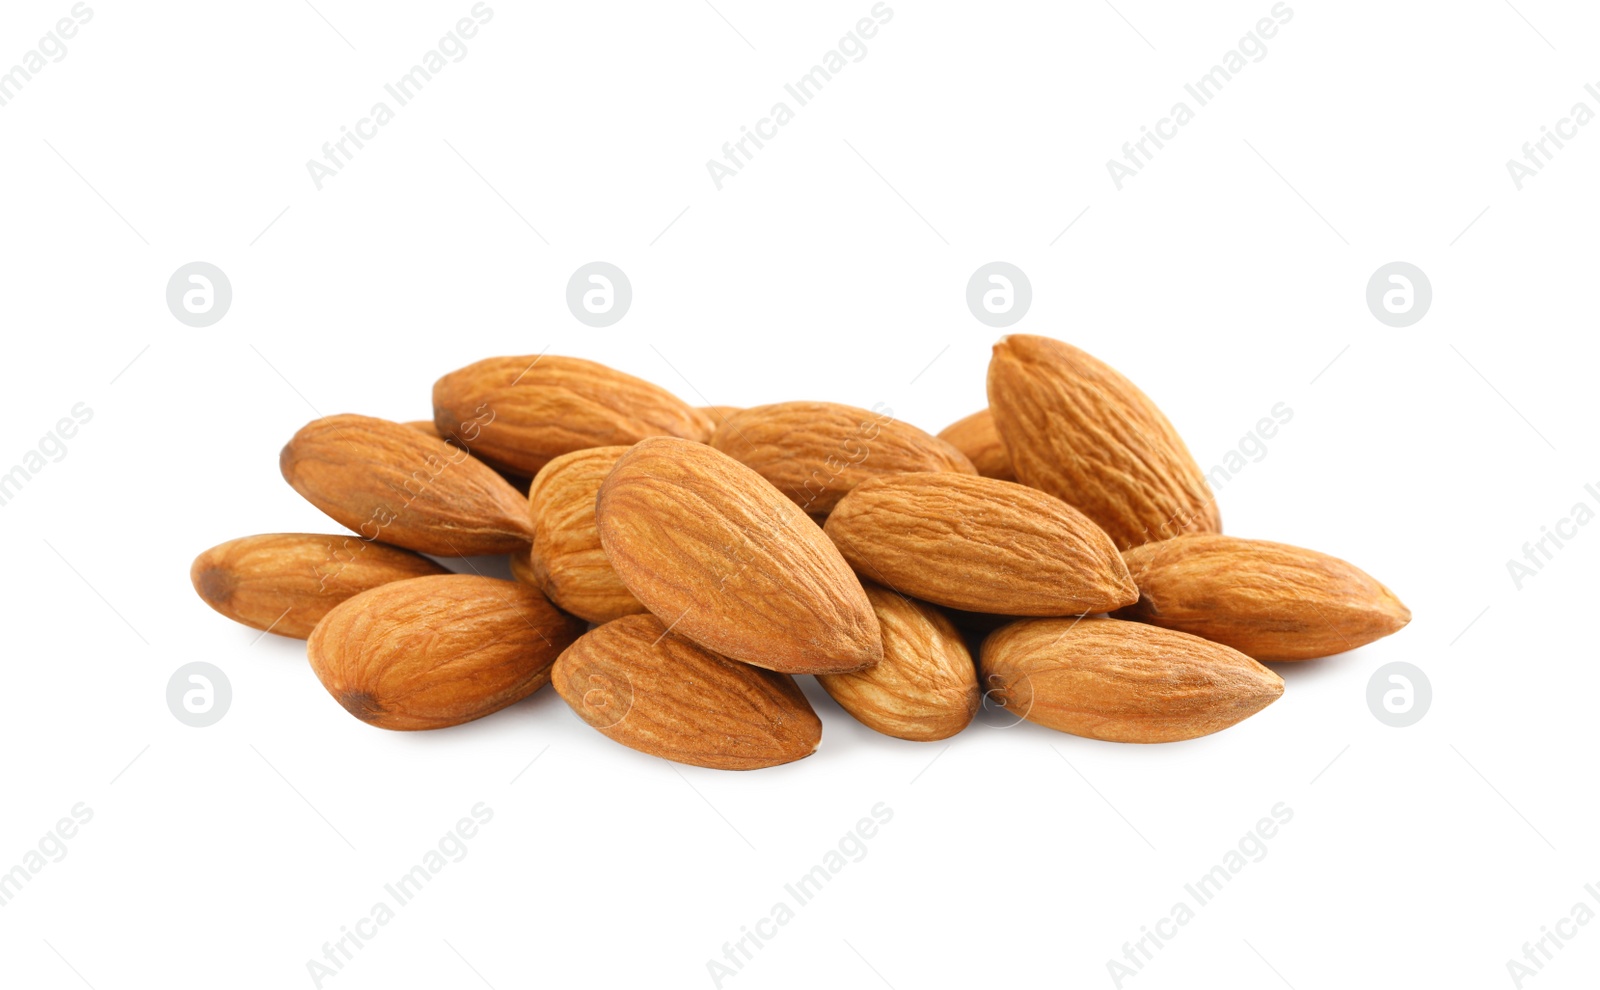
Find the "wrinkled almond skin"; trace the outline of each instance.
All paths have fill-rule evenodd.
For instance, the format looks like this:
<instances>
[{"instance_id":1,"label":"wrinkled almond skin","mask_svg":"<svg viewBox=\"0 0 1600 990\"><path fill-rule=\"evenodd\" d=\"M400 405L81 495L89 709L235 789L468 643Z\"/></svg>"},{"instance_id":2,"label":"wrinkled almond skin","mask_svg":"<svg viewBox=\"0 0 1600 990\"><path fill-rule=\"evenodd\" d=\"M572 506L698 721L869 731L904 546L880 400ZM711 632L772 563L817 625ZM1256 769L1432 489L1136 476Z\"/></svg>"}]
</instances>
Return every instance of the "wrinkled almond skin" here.
<instances>
[{"instance_id":1,"label":"wrinkled almond skin","mask_svg":"<svg viewBox=\"0 0 1600 990\"><path fill-rule=\"evenodd\" d=\"M199 596L217 612L244 625L288 637L305 639L319 620L336 605L359 593L391 582L416 577L450 573L443 565L410 551L348 535L262 534L224 542L198 555L191 568L191 580Z\"/></svg>"},{"instance_id":2,"label":"wrinkled almond skin","mask_svg":"<svg viewBox=\"0 0 1600 990\"><path fill-rule=\"evenodd\" d=\"M523 497L491 468L471 457L466 451L403 424L346 413L315 420L296 433L280 454L280 469L285 479L313 505L366 539L382 541L428 554L455 556L508 553L527 545L532 536Z\"/></svg>"},{"instance_id":3,"label":"wrinkled almond skin","mask_svg":"<svg viewBox=\"0 0 1600 990\"><path fill-rule=\"evenodd\" d=\"M1118 612L1118 616L1191 633L1233 648L1261 661L1293 661L1324 657L1360 647L1395 632L1409 623L1411 612L1391 591L1353 564L1328 555L1288 545L1213 534L1192 534L1131 549L1123 554L1140 592L1140 601Z\"/></svg>"},{"instance_id":4,"label":"wrinkled almond skin","mask_svg":"<svg viewBox=\"0 0 1600 990\"><path fill-rule=\"evenodd\" d=\"M937 435L962 452L970 461L981 476L1010 481L1017 481L1009 455L995 425L992 412L987 407L950 425Z\"/></svg>"},{"instance_id":5,"label":"wrinkled almond skin","mask_svg":"<svg viewBox=\"0 0 1600 990\"><path fill-rule=\"evenodd\" d=\"M1059 619L1020 620L987 637L980 651L980 681L986 692L1009 711L1043 726L1075 735L1116 742L1155 743L1197 738L1229 727L1264 708L1283 694L1283 681L1277 674L1233 649L1188 634L1111 618Z\"/></svg>"},{"instance_id":6,"label":"wrinkled almond skin","mask_svg":"<svg viewBox=\"0 0 1600 990\"><path fill-rule=\"evenodd\" d=\"M948 471L974 475L978 471L957 448L889 415L837 403L817 402L785 402L746 409L722 422L709 438L710 445L755 470L812 516L826 515L851 488L868 478L914 471Z\"/></svg>"},{"instance_id":7,"label":"wrinkled almond skin","mask_svg":"<svg viewBox=\"0 0 1600 990\"><path fill-rule=\"evenodd\" d=\"M934 741L954 736L972 721L980 701L976 668L963 637L954 624L935 607L909 598L874 584L863 584L883 631L884 659L876 666L857 673L818 675L818 682L837 703L864 725L886 735L914 741Z\"/></svg>"},{"instance_id":8,"label":"wrinkled almond skin","mask_svg":"<svg viewBox=\"0 0 1600 990\"><path fill-rule=\"evenodd\" d=\"M508 561L513 580L520 582L543 593L533 567L532 560L532 547L509 554Z\"/></svg>"},{"instance_id":9,"label":"wrinkled almond skin","mask_svg":"<svg viewBox=\"0 0 1600 990\"><path fill-rule=\"evenodd\" d=\"M596 521L595 504L601 484L629 447L613 446L574 451L551 460L535 478L529 492L529 508L534 537L529 569L532 579L556 605L593 623L603 623L622 616L647 611L641 603L628 591L605 555Z\"/></svg>"},{"instance_id":10,"label":"wrinkled almond skin","mask_svg":"<svg viewBox=\"0 0 1600 990\"><path fill-rule=\"evenodd\" d=\"M1135 602L1138 594L1121 558L1105 533L1074 508L1033 488L994 479L948 473L913 473L873 479L858 486L831 513L824 528L859 575L925 601L965 611L1020 616L1057 616L1108 611Z\"/></svg>"},{"instance_id":11,"label":"wrinkled almond skin","mask_svg":"<svg viewBox=\"0 0 1600 990\"><path fill-rule=\"evenodd\" d=\"M1189 532L1221 532L1220 516L1204 476L1175 429L1150 399L1122 375L1087 353L1062 342L1038 336L1010 335L996 343L988 373L988 395L995 423L1019 481L1060 498L1090 516L1122 550Z\"/></svg>"},{"instance_id":12,"label":"wrinkled almond skin","mask_svg":"<svg viewBox=\"0 0 1600 990\"><path fill-rule=\"evenodd\" d=\"M307 643L312 668L330 694L350 713L365 722L387 729L414 730L446 727L477 719L513 704L549 682L552 663L583 632L583 623L556 610L538 591L516 583L473 575L449 575L397 581L362 593L335 607L314 629Z\"/></svg>"},{"instance_id":13,"label":"wrinkled almond skin","mask_svg":"<svg viewBox=\"0 0 1600 990\"><path fill-rule=\"evenodd\" d=\"M550 356L488 358L443 376L433 389L435 423L440 434L456 440L490 464L531 477L555 456L590 447L632 444L648 436L665 435L704 441L712 430L712 419L660 387L594 362L575 358Z\"/></svg>"},{"instance_id":14,"label":"wrinkled almond skin","mask_svg":"<svg viewBox=\"0 0 1600 990\"><path fill-rule=\"evenodd\" d=\"M654 615L642 614L615 619L585 634L557 658L553 673L555 689L582 719L611 739L643 753L686 764L716 769L747 770L786 764L814 753L821 738L821 723L792 677L727 659L669 632Z\"/></svg>"},{"instance_id":15,"label":"wrinkled almond skin","mask_svg":"<svg viewBox=\"0 0 1600 990\"><path fill-rule=\"evenodd\" d=\"M798 506L752 470L708 446L676 438L658 437L639 442L620 459L599 489L596 520L607 557L629 591L677 633L718 654L772 670L789 673L841 673L874 665L883 657L880 628L863 588L832 543Z\"/></svg>"}]
</instances>

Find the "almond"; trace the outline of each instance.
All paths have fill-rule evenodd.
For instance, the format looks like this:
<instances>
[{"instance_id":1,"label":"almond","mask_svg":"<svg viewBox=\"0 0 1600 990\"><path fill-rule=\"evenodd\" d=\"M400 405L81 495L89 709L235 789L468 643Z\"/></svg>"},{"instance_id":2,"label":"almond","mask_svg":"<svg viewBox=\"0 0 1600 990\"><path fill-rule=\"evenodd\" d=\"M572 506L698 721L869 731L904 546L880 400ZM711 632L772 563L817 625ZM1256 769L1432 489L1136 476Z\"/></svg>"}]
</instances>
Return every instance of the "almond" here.
<instances>
[{"instance_id":1,"label":"almond","mask_svg":"<svg viewBox=\"0 0 1600 990\"><path fill-rule=\"evenodd\" d=\"M975 664L960 632L938 609L869 582L863 585L882 629L884 660L868 670L853 673L818 675L818 682L839 705L866 726L886 735L917 741L945 739L963 730L974 718L980 699Z\"/></svg>"},{"instance_id":2,"label":"almond","mask_svg":"<svg viewBox=\"0 0 1600 990\"><path fill-rule=\"evenodd\" d=\"M657 437L640 442L620 458L598 492L597 518L601 541L610 562L629 591L676 632L710 650L736 660L787 673L839 673L871 666L882 658L881 630L863 588L832 543L798 506L752 470L709 446L675 438Z\"/></svg>"},{"instance_id":3,"label":"almond","mask_svg":"<svg viewBox=\"0 0 1600 990\"><path fill-rule=\"evenodd\" d=\"M1410 612L1391 591L1357 567L1338 558L1289 545L1213 534L1191 534L1131 549L1123 554L1140 591L1140 600L1117 615L1202 636L1263 661L1291 661L1322 657L1358 648L1399 630L1410 621Z\"/></svg>"},{"instance_id":4,"label":"almond","mask_svg":"<svg viewBox=\"0 0 1600 990\"><path fill-rule=\"evenodd\" d=\"M1171 423L1145 394L1108 365L1063 342L1031 335L1010 335L996 343L988 374L989 405L1018 479L1077 507L1104 529L1121 550L1193 531L1220 532L1220 516L1204 476Z\"/></svg>"},{"instance_id":5,"label":"almond","mask_svg":"<svg viewBox=\"0 0 1600 990\"><path fill-rule=\"evenodd\" d=\"M481 718L523 699L548 682L555 658L583 632L583 623L556 610L539 592L516 583L471 574L413 578L384 585L350 598L330 611L312 632L307 645L312 668L330 694L353 716L379 727L404 730L441 728Z\"/></svg>"},{"instance_id":6,"label":"almond","mask_svg":"<svg viewBox=\"0 0 1600 990\"><path fill-rule=\"evenodd\" d=\"M1017 481L1010 458L1001 439L991 411L985 408L950 425L937 435L962 452L971 462L981 476L1010 481Z\"/></svg>"},{"instance_id":7,"label":"almond","mask_svg":"<svg viewBox=\"0 0 1600 990\"><path fill-rule=\"evenodd\" d=\"M407 578L450 573L444 566L411 551L350 536L303 534L263 534L236 539L218 545L197 556L190 570L195 591L217 612L246 626L304 640L325 613L348 598L375 587Z\"/></svg>"},{"instance_id":8,"label":"almond","mask_svg":"<svg viewBox=\"0 0 1600 990\"><path fill-rule=\"evenodd\" d=\"M282 450L279 466L285 479L312 504L367 539L383 541L417 551L444 556L508 553L528 545L532 535L524 500L502 477L461 449L401 424L376 418L346 414L317 419L300 430Z\"/></svg>"},{"instance_id":9,"label":"almond","mask_svg":"<svg viewBox=\"0 0 1600 990\"><path fill-rule=\"evenodd\" d=\"M670 633L654 615L640 614L615 619L585 634L556 659L553 675L556 690L582 719L611 739L636 750L676 762L715 769L742 770L775 766L803 758L817 750L822 724L791 676L735 662Z\"/></svg>"},{"instance_id":10,"label":"almond","mask_svg":"<svg viewBox=\"0 0 1600 990\"><path fill-rule=\"evenodd\" d=\"M529 491L529 508L534 533L532 555L528 557L532 579L556 605L593 623L603 623L622 616L646 611L643 605L628 591L609 562L602 545L596 520L595 504L602 482L629 447L609 446L576 451L554 458L540 470Z\"/></svg>"},{"instance_id":11,"label":"almond","mask_svg":"<svg viewBox=\"0 0 1600 990\"><path fill-rule=\"evenodd\" d=\"M658 386L591 361L564 356L492 357L445 375L436 382L433 392L435 422L441 435L454 438L490 464L531 477L550 460L562 454L591 447L632 444L648 436L671 435L704 442L713 427L709 417Z\"/></svg>"},{"instance_id":12,"label":"almond","mask_svg":"<svg viewBox=\"0 0 1600 990\"><path fill-rule=\"evenodd\" d=\"M1110 618L1020 620L988 636L980 652L981 683L1006 709L1043 726L1071 734L1110 741L1150 743L1190 739L1216 732L1249 717L1282 695L1283 681L1278 675L1240 652L1198 637L1153 626Z\"/></svg>"},{"instance_id":13,"label":"almond","mask_svg":"<svg viewBox=\"0 0 1600 990\"><path fill-rule=\"evenodd\" d=\"M861 576L923 600L966 611L1025 616L1055 616L1107 611L1137 600L1136 588L1110 539L1084 515L1058 499L1019 484L954 473L910 473L865 481L848 494L829 517L824 530Z\"/></svg>"},{"instance_id":14,"label":"almond","mask_svg":"<svg viewBox=\"0 0 1600 990\"><path fill-rule=\"evenodd\" d=\"M828 402L785 402L746 409L722 422L709 439L712 446L756 471L811 515L826 515L851 488L868 478L914 471L950 471L972 475L978 473L966 456L948 443L893 418L891 414Z\"/></svg>"}]
</instances>

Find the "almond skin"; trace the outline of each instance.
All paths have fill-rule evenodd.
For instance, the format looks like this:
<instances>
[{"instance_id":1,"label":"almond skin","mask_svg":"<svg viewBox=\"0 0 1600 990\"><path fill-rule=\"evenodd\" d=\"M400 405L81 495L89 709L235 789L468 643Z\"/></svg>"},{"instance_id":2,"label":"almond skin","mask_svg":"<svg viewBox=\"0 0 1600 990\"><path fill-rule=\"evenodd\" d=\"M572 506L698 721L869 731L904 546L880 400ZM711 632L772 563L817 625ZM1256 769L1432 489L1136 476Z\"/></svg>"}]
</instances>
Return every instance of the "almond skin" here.
<instances>
[{"instance_id":1,"label":"almond skin","mask_svg":"<svg viewBox=\"0 0 1600 990\"><path fill-rule=\"evenodd\" d=\"M971 462L981 476L1010 481L1017 481L1009 455L995 425L992 412L987 407L950 425L937 435L962 452Z\"/></svg>"},{"instance_id":2,"label":"almond skin","mask_svg":"<svg viewBox=\"0 0 1600 990\"><path fill-rule=\"evenodd\" d=\"M994 479L949 473L912 473L874 479L858 485L830 514L824 530L860 575L917 598L964 611L1021 616L1057 616L1108 611L1136 601L1137 591L1109 537L1080 512L1033 488Z\"/></svg>"},{"instance_id":3,"label":"almond skin","mask_svg":"<svg viewBox=\"0 0 1600 990\"><path fill-rule=\"evenodd\" d=\"M435 423L441 435L455 439L489 464L532 477L552 458L584 448L631 444L652 435L670 435L704 442L712 430L712 419L660 387L597 363L576 358L549 356L488 358L446 375L436 382L433 392Z\"/></svg>"},{"instance_id":4,"label":"almond skin","mask_svg":"<svg viewBox=\"0 0 1600 990\"><path fill-rule=\"evenodd\" d=\"M710 445L755 470L811 515L826 515L851 488L868 478L905 472L948 471L972 475L978 473L966 456L948 443L883 413L828 402L785 402L746 409L722 422L709 439Z\"/></svg>"},{"instance_id":5,"label":"almond skin","mask_svg":"<svg viewBox=\"0 0 1600 990\"><path fill-rule=\"evenodd\" d=\"M1063 342L1031 335L1010 335L996 343L988 374L989 405L1019 481L1055 496L1084 512L1107 532L1121 550L1194 531L1220 532L1220 517L1205 477L1170 422L1144 393L1108 365Z\"/></svg>"},{"instance_id":6,"label":"almond skin","mask_svg":"<svg viewBox=\"0 0 1600 990\"><path fill-rule=\"evenodd\" d=\"M656 616L641 613L613 620L585 634L557 658L552 676L556 690L582 719L611 739L643 753L686 764L716 769L749 770L789 763L814 753L821 738L821 722L791 676L735 662L670 633Z\"/></svg>"},{"instance_id":7,"label":"almond skin","mask_svg":"<svg viewBox=\"0 0 1600 990\"><path fill-rule=\"evenodd\" d=\"M442 557L508 553L528 545L532 535L523 498L496 472L461 449L405 425L371 417L346 414L316 420L301 429L282 450L279 466L285 479L313 505L363 537Z\"/></svg>"},{"instance_id":8,"label":"almond skin","mask_svg":"<svg viewBox=\"0 0 1600 990\"><path fill-rule=\"evenodd\" d=\"M677 633L718 654L772 670L789 673L840 673L872 666L882 658L881 630L863 588L832 543L798 506L752 470L708 446L681 439L658 437L640 442L619 459L599 490L596 515L602 544L615 571L632 594Z\"/></svg>"},{"instance_id":9,"label":"almond skin","mask_svg":"<svg viewBox=\"0 0 1600 990\"><path fill-rule=\"evenodd\" d=\"M199 554L191 568L191 580L199 596L217 612L246 626L304 640L321 618L342 601L371 588L409 578L450 573L444 566L411 551L347 535L263 534L228 541Z\"/></svg>"},{"instance_id":10,"label":"almond skin","mask_svg":"<svg viewBox=\"0 0 1600 990\"><path fill-rule=\"evenodd\" d=\"M534 536L529 571L536 585L559 607L596 624L647 609L628 591L605 555L596 521L595 504L602 483L620 458L631 448L611 445L572 452L553 459L536 476L529 492L529 509Z\"/></svg>"},{"instance_id":11,"label":"almond skin","mask_svg":"<svg viewBox=\"0 0 1600 990\"><path fill-rule=\"evenodd\" d=\"M1411 612L1390 590L1351 563L1322 553L1283 544L1212 534L1192 534L1131 549L1123 555L1140 590L1140 601L1120 611L1117 616L1191 633L1233 648L1261 661L1297 661L1332 655L1360 647L1395 632L1409 623Z\"/></svg>"},{"instance_id":12,"label":"almond skin","mask_svg":"<svg viewBox=\"0 0 1600 990\"><path fill-rule=\"evenodd\" d=\"M307 643L311 666L329 693L356 718L383 728L405 730L441 728L477 719L520 701L548 682L553 661L583 632L583 623L556 610L540 593L517 583L472 575L449 575L403 580L369 590L335 607L314 629Z\"/></svg>"},{"instance_id":13,"label":"almond skin","mask_svg":"<svg viewBox=\"0 0 1600 990\"><path fill-rule=\"evenodd\" d=\"M878 665L861 672L818 676L818 682L837 703L864 725L886 735L914 741L932 741L951 737L970 724L981 700L975 664L957 627L934 606L908 598L876 584L863 584L883 632L884 658Z\"/></svg>"},{"instance_id":14,"label":"almond skin","mask_svg":"<svg viewBox=\"0 0 1600 990\"><path fill-rule=\"evenodd\" d=\"M1000 629L986 639L980 651L981 682L1006 709L1043 726L1076 735L1108 741L1150 743L1190 739L1213 733L1247 718L1281 696L1284 682L1278 675L1240 652L1198 637L1153 626L1109 618L1023 620Z\"/></svg>"}]
</instances>

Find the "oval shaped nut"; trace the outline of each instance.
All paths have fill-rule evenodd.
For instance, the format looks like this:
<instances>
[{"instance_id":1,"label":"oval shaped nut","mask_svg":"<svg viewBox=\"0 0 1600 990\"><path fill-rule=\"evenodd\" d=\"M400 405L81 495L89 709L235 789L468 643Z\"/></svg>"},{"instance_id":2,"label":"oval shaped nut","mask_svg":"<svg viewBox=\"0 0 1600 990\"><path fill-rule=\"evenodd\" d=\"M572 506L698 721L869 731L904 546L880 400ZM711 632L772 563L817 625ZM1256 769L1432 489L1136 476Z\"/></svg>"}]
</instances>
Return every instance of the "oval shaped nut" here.
<instances>
[{"instance_id":1,"label":"oval shaped nut","mask_svg":"<svg viewBox=\"0 0 1600 990\"><path fill-rule=\"evenodd\" d=\"M1009 455L1000 436L991 411L985 408L962 419L940 431L938 436L962 452L971 462L981 476L1010 481L1017 481Z\"/></svg>"},{"instance_id":2,"label":"oval shaped nut","mask_svg":"<svg viewBox=\"0 0 1600 990\"><path fill-rule=\"evenodd\" d=\"M750 469L707 445L659 436L640 442L620 459L602 485L597 500L597 523L607 557L629 591L677 633L722 656L785 673L840 673L872 666L882 658L881 630L860 582L822 530L792 501Z\"/></svg>"},{"instance_id":3,"label":"oval shaped nut","mask_svg":"<svg viewBox=\"0 0 1600 990\"><path fill-rule=\"evenodd\" d=\"M199 596L217 612L246 626L293 638L305 639L320 619L342 601L372 588L407 578L450 573L443 565L410 551L348 535L263 534L226 541L198 555L191 568L191 580Z\"/></svg>"},{"instance_id":4,"label":"oval shaped nut","mask_svg":"<svg viewBox=\"0 0 1600 990\"><path fill-rule=\"evenodd\" d=\"M744 770L775 766L808 756L818 748L822 724L792 677L732 661L672 634L654 615L638 614L613 620L585 634L556 660L553 677L556 690L581 718L608 737L637 751L681 763L717 769Z\"/></svg>"},{"instance_id":5,"label":"oval shaped nut","mask_svg":"<svg viewBox=\"0 0 1600 990\"><path fill-rule=\"evenodd\" d=\"M491 357L440 377L432 390L436 425L441 435L455 439L490 464L531 477L555 456L590 447L632 444L648 436L667 435L703 441L711 434L712 419L658 386L592 361L560 356Z\"/></svg>"},{"instance_id":6,"label":"oval shaped nut","mask_svg":"<svg viewBox=\"0 0 1600 990\"><path fill-rule=\"evenodd\" d=\"M593 623L603 623L620 616L647 611L628 590L607 559L599 534L595 506L602 482L629 447L609 446L576 451L552 459L535 478L529 492L529 507L534 537L529 571L535 582L556 605Z\"/></svg>"},{"instance_id":7,"label":"oval shaped nut","mask_svg":"<svg viewBox=\"0 0 1600 990\"><path fill-rule=\"evenodd\" d=\"M889 415L837 403L817 402L787 402L748 408L722 422L710 437L710 445L755 470L809 514L826 515L851 488L870 477L916 471L948 471L972 475L978 473L966 456L949 444Z\"/></svg>"},{"instance_id":8,"label":"oval shaped nut","mask_svg":"<svg viewBox=\"0 0 1600 990\"><path fill-rule=\"evenodd\" d=\"M1194 636L1149 625L1109 618L1055 619L1020 620L987 637L980 651L981 684L1009 711L1050 729L1107 741L1147 743L1178 741L1206 735L1240 722L1282 696L1283 681L1277 674L1233 649Z\"/></svg>"},{"instance_id":9,"label":"oval shaped nut","mask_svg":"<svg viewBox=\"0 0 1600 990\"><path fill-rule=\"evenodd\" d=\"M1141 594L1138 602L1120 611L1117 616L1191 633L1234 648L1258 660L1289 661L1317 658L1352 650L1395 632L1410 622L1411 612L1391 591L1362 570L1338 558L1294 546L1213 534L1191 534L1131 549L1123 554Z\"/></svg>"},{"instance_id":10,"label":"oval shaped nut","mask_svg":"<svg viewBox=\"0 0 1600 990\"><path fill-rule=\"evenodd\" d=\"M296 433L279 456L283 477L314 506L364 537L443 557L507 553L529 544L532 534L523 497L491 468L471 457L466 451L403 424L364 416L345 414L316 419Z\"/></svg>"},{"instance_id":11,"label":"oval shaped nut","mask_svg":"<svg viewBox=\"0 0 1600 990\"><path fill-rule=\"evenodd\" d=\"M948 473L913 473L869 480L856 487L831 513L824 528L859 575L925 601L966 611L1018 616L1054 616L1108 611L1136 601L1137 591L1109 537L1080 512L1033 488L994 479Z\"/></svg>"},{"instance_id":12,"label":"oval shaped nut","mask_svg":"<svg viewBox=\"0 0 1600 990\"><path fill-rule=\"evenodd\" d=\"M987 376L990 408L1019 481L1062 499L1094 520L1122 550L1193 531L1220 532L1220 516L1206 479L1171 423L1145 394L1112 368L1083 351L1051 338L1011 334L996 343Z\"/></svg>"},{"instance_id":13,"label":"oval shaped nut","mask_svg":"<svg viewBox=\"0 0 1600 990\"><path fill-rule=\"evenodd\" d=\"M480 718L520 701L548 682L554 659L584 631L582 622L555 609L538 591L513 582L472 575L448 575L408 579L371 589L336 606L314 629L307 643L311 666L324 687L350 713L365 722L387 729L414 730L447 727Z\"/></svg>"},{"instance_id":14,"label":"oval shaped nut","mask_svg":"<svg viewBox=\"0 0 1600 990\"><path fill-rule=\"evenodd\" d=\"M867 582L864 586L882 629L885 656L876 666L861 672L817 676L818 682L837 703L864 725L886 735L914 741L933 741L956 735L972 721L980 701L976 666L960 632L937 608Z\"/></svg>"}]
</instances>

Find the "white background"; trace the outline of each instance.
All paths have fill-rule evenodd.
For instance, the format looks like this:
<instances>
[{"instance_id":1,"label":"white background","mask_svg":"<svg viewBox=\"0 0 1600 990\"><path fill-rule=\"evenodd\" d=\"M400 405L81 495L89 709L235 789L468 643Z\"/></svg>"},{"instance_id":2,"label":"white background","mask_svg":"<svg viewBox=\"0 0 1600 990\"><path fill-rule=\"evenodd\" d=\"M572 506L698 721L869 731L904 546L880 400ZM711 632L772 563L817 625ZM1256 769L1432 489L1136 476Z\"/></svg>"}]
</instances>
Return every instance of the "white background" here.
<instances>
[{"instance_id":1,"label":"white background","mask_svg":"<svg viewBox=\"0 0 1600 990\"><path fill-rule=\"evenodd\" d=\"M713 986L707 967L880 801L894 819L724 987L1114 986L1107 967L1280 801L1293 821L1125 987L1514 986L1506 966L1600 881L1593 820L1594 590L1600 527L1588 526L1518 590L1505 567L1600 484L1594 433L1594 225L1600 125L1589 125L1519 192L1504 165L1600 82L1593 5L1536 0L1417 4L1293 2L1291 23L1120 192L1105 169L1273 6L1252 2L893 5L893 21L720 192L704 167L864 16L868 0L775 6L736 0L526 7L498 0L482 33L319 192L305 168L471 9L469 1L95 4L92 22L0 112L5 379L0 471L21 460L80 401L94 417L0 512L7 589L0 870L16 865L77 801L95 817L0 913L0 983L21 987L312 987L307 968L478 801L495 815L454 863L323 986ZM982 406L991 330L964 307L968 275L997 259L1029 273L1034 306L1014 329L1067 339L1121 368L1162 405L1208 470L1280 401L1295 417L1218 496L1228 532L1309 546L1355 561L1399 593L1416 617L1400 635L1345 656L1289 667L1284 698L1237 728L1194 742L1142 748L978 724L946 745L892 741L858 726L809 684L827 729L814 758L743 775L676 767L615 745L579 722L551 691L474 725L423 734L382 733L347 716L317 685L298 641L258 636L211 613L188 586L193 555L240 534L336 529L280 480L277 449L318 413L426 418L433 378L481 356L543 352L589 357L656 381L697 405L812 399L881 403L931 432ZM568 275L600 258L632 277L634 308L610 329L583 327L564 306ZM1396 659L1417 664L1433 682L1433 709L1413 728L1381 725L1364 699L1372 671ZM181 325L163 302L169 275L201 259L232 277L233 309L207 330ZM1368 276L1401 259L1431 276L1433 309L1414 327L1385 327L1364 305ZM226 670L234 704L213 728L182 726L164 703L168 677L196 659ZM13 0L0 9L0 68L34 47L71 3ZM1525 986L1586 987L1600 968L1600 924L1586 926Z\"/></svg>"}]
</instances>

